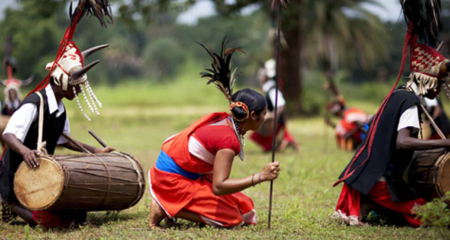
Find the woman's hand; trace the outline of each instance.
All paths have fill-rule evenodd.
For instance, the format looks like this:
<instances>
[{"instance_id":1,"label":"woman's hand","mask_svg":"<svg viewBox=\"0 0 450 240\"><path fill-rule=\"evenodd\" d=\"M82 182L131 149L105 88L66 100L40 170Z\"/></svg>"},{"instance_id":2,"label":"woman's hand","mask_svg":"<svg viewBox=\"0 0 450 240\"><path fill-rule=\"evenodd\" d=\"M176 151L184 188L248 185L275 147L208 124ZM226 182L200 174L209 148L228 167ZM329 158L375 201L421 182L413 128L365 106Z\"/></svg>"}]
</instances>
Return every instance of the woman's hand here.
<instances>
[{"instance_id":1,"label":"woman's hand","mask_svg":"<svg viewBox=\"0 0 450 240\"><path fill-rule=\"evenodd\" d=\"M95 153L108 153L113 151L116 150L114 147L106 147L104 148L95 148Z\"/></svg>"},{"instance_id":2,"label":"woman's hand","mask_svg":"<svg viewBox=\"0 0 450 240\"><path fill-rule=\"evenodd\" d=\"M40 154L37 150L33 150L27 149L23 154L24 161L28 164L28 166L32 168L37 168L39 165L39 161L38 163L37 157L41 155Z\"/></svg>"},{"instance_id":3,"label":"woman's hand","mask_svg":"<svg viewBox=\"0 0 450 240\"><path fill-rule=\"evenodd\" d=\"M275 162L271 163L268 163L263 169L261 173L261 182L266 181L270 181L275 179L278 177L280 169L279 166L279 162ZM259 181L259 179L255 179L257 181ZM256 178L256 173L255 176ZM259 178L259 176L257 177Z\"/></svg>"}]
</instances>

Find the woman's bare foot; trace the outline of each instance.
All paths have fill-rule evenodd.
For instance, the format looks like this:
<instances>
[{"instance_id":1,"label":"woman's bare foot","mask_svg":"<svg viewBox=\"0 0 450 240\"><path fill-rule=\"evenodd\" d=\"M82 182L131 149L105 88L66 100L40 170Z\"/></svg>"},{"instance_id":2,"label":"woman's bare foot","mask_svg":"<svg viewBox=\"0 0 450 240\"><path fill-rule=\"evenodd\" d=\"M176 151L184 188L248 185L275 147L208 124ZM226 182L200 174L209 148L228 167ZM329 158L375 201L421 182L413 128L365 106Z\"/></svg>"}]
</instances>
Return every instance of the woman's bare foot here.
<instances>
[{"instance_id":1,"label":"woman's bare foot","mask_svg":"<svg viewBox=\"0 0 450 240\"><path fill-rule=\"evenodd\" d=\"M160 223L163 219L167 217L167 216L164 211L161 207L156 201L154 198L151 203L150 209L150 213L149 222L148 226L150 229L161 228Z\"/></svg>"}]
</instances>

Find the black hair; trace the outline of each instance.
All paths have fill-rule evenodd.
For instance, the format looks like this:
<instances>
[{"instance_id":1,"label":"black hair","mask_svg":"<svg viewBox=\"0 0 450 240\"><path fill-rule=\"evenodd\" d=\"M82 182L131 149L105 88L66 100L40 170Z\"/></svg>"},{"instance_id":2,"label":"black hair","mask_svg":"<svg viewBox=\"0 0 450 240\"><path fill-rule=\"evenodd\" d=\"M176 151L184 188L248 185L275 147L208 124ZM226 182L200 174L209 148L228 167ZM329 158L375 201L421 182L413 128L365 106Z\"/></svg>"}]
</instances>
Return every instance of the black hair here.
<instances>
[{"instance_id":1,"label":"black hair","mask_svg":"<svg viewBox=\"0 0 450 240\"><path fill-rule=\"evenodd\" d=\"M253 90L246 88L241 90L240 90L233 94L232 97L233 102L242 102L246 104L248 108L249 114L253 111L257 114L259 114L266 108L267 104L266 99L259 93ZM245 119L247 115L244 109L236 106L231 109L231 111L236 120L243 119Z\"/></svg>"}]
</instances>

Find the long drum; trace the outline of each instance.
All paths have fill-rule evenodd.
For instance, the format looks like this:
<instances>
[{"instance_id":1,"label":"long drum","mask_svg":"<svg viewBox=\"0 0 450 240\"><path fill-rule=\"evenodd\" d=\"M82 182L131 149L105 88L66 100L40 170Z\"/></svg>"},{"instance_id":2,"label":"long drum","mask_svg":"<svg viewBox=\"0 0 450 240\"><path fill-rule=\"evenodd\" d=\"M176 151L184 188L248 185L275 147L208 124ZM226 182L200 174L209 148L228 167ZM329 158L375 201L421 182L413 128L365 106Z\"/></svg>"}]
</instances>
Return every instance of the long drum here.
<instances>
[{"instance_id":1,"label":"long drum","mask_svg":"<svg viewBox=\"0 0 450 240\"><path fill-rule=\"evenodd\" d=\"M408 179L410 186L414 188L424 199L429 200L436 198L445 196L446 192L450 191L450 153L447 153L445 149L436 149L432 150L415 151L412 163L409 170Z\"/></svg>"},{"instance_id":2,"label":"long drum","mask_svg":"<svg viewBox=\"0 0 450 240\"><path fill-rule=\"evenodd\" d=\"M29 167L25 162L22 162L16 173L14 181L14 190L18 200L24 206L31 210L84 210L89 211L112 210L121 210L134 206L142 197L145 190L145 180L142 168L137 160L126 154L113 152L115 153L95 154L65 155L43 156L39 158L40 166L34 169Z\"/></svg>"}]
</instances>

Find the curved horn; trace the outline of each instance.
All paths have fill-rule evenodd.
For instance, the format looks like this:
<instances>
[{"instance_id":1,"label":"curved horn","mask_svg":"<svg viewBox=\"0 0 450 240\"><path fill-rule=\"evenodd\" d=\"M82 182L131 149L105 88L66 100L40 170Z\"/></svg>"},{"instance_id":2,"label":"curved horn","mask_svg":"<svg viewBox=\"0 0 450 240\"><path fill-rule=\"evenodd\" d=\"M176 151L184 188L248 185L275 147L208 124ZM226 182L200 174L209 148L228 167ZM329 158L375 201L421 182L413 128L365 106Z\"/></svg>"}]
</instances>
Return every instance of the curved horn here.
<instances>
[{"instance_id":1,"label":"curved horn","mask_svg":"<svg viewBox=\"0 0 450 240\"><path fill-rule=\"evenodd\" d=\"M446 41L442 41L436 49L436 51L440 52L440 51L442 48L445 42Z\"/></svg>"},{"instance_id":2,"label":"curved horn","mask_svg":"<svg viewBox=\"0 0 450 240\"><path fill-rule=\"evenodd\" d=\"M104 48L109 47L109 44L105 44L97 46L96 46L83 51L82 53L83 59L85 59L93 53Z\"/></svg>"},{"instance_id":3,"label":"curved horn","mask_svg":"<svg viewBox=\"0 0 450 240\"><path fill-rule=\"evenodd\" d=\"M6 84L7 80L2 80L4 81L0 81L0 85L4 87L6 87Z\"/></svg>"},{"instance_id":4,"label":"curved horn","mask_svg":"<svg viewBox=\"0 0 450 240\"><path fill-rule=\"evenodd\" d=\"M34 79L34 75L31 75L30 77L23 81L20 81L20 86L26 86L30 84Z\"/></svg>"},{"instance_id":5,"label":"curved horn","mask_svg":"<svg viewBox=\"0 0 450 240\"><path fill-rule=\"evenodd\" d=\"M83 75L93 67L101 61L99 60L97 60L87 65L80 69L76 70L74 70L71 74L72 79L77 79L79 78Z\"/></svg>"}]
</instances>

